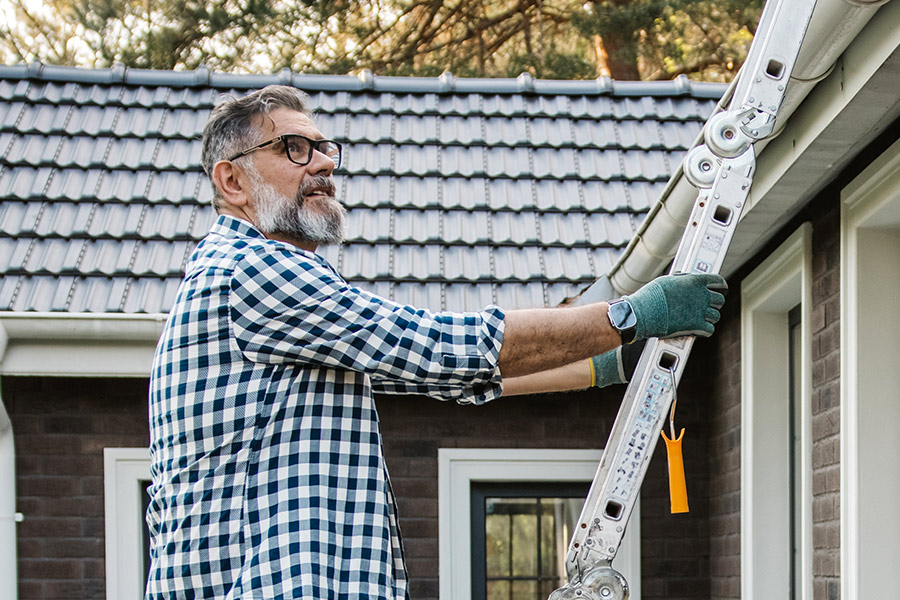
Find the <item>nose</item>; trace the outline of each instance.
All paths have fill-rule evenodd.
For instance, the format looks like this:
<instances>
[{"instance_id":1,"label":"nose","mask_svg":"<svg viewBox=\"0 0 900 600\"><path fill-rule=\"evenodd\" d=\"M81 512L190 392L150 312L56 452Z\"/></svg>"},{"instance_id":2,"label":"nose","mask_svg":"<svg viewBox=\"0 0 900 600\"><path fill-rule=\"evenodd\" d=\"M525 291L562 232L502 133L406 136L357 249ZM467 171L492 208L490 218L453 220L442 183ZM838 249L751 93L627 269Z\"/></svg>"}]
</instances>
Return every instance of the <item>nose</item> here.
<instances>
[{"instance_id":1,"label":"nose","mask_svg":"<svg viewBox=\"0 0 900 600\"><path fill-rule=\"evenodd\" d=\"M325 154L317 150L314 150L307 168L312 174L319 175L325 175L330 176L335 169L335 162Z\"/></svg>"}]
</instances>

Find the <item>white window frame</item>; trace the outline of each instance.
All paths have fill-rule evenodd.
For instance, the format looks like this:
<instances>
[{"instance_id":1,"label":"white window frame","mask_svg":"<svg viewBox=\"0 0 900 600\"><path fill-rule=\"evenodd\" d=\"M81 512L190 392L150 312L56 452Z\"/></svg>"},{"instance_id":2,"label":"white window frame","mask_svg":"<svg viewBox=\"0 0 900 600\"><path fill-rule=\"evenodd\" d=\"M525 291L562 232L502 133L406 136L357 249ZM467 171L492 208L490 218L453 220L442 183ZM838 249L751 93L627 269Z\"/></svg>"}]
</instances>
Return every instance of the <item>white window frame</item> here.
<instances>
[{"instance_id":1,"label":"white window frame","mask_svg":"<svg viewBox=\"0 0 900 600\"><path fill-rule=\"evenodd\" d=\"M442 448L438 450L440 600L470 600L472 585L471 562L472 558L471 537L471 482L540 482L544 481L589 482L593 480L602 456L602 450L518 449L450 449ZM623 542L614 564L615 568L624 574L629 584L630 600L641 600L640 559L640 499L635 504Z\"/></svg>"},{"instance_id":2,"label":"white window frame","mask_svg":"<svg viewBox=\"0 0 900 600\"><path fill-rule=\"evenodd\" d=\"M131 600L144 597L144 583L142 511L142 500L137 482L150 479L150 458L148 448L104 448L105 531L106 543L106 600Z\"/></svg>"},{"instance_id":3,"label":"white window frame","mask_svg":"<svg viewBox=\"0 0 900 600\"><path fill-rule=\"evenodd\" d=\"M812 379L811 367L812 227L806 222L741 283L741 397L741 578L742 598L784 598L790 577L789 476L790 447L788 414L789 402L788 314L797 304L801 305L801 339L800 396L797 400L800 443L798 501L800 505L799 528L799 589L802 600L813 600L812 485L812 420L811 413Z\"/></svg>"},{"instance_id":4,"label":"white window frame","mask_svg":"<svg viewBox=\"0 0 900 600\"><path fill-rule=\"evenodd\" d=\"M900 550L900 517L895 509L900 499L900 481L893 470L900 467L900 440L894 431L900 408L897 398L900 375L896 366L900 320L897 315L896 297L900 290L900 271L896 260L870 260L874 255L900 256L900 144L898 140L842 190L841 197L841 475L840 494L841 516L841 598L889 597L895 595L900 581L895 559Z\"/></svg>"}]
</instances>

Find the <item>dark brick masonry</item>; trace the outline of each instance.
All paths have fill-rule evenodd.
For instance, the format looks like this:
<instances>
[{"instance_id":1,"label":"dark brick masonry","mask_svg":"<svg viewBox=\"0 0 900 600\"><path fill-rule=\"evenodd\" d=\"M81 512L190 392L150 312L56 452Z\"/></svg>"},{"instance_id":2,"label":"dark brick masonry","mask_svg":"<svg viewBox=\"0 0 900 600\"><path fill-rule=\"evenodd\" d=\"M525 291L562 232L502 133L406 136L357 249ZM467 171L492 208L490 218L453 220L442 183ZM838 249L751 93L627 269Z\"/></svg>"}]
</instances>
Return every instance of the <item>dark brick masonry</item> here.
<instances>
[{"instance_id":1,"label":"dark brick masonry","mask_svg":"<svg viewBox=\"0 0 900 600\"><path fill-rule=\"evenodd\" d=\"M3 400L10 415L15 436L16 462L17 510L26 517L18 526L19 599L105 599L105 544L103 447L144 447L148 446L147 380L115 379L3 377Z\"/></svg>"},{"instance_id":2,"label":"dark brick masonry","mask_svg":"<svg viewBox=\"0 0 900 600\"><path fill-rule=\"evenodd\" d=\"M18 560L20 599L105 599L103 452L104 447L146 447L147 440L146 380L124 379L3 377L3 399L13 423L16 447L18 509L26 518L19 526ZM417 397L382 397L378 399L389 466L399 504L414 600L438 598L437 449L441 447L589 448L604 446L624 389L623 385L603 391L504 399L483 407L465 407ZM706 442L699 395L683 391L677 422L688 430L684 448L692 513L679 516L669 515L664 451L659 443L642 496L643 598L708 599Z\"/></svg>"}]
</instances>

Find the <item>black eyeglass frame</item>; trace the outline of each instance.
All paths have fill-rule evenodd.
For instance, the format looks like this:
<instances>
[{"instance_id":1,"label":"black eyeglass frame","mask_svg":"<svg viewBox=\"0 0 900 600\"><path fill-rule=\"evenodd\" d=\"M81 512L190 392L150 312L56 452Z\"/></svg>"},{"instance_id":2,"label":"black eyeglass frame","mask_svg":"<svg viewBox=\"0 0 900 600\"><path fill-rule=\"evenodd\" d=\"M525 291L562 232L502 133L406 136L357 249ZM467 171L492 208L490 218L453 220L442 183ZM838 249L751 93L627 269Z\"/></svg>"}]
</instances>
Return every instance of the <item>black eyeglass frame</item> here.
<instances>
[{"instance_id":1,"label":"black eyeglass frame","mask_svg":"<svg viewBox=\"0 0 900 600\"><path fill-rule=\"evenodd\" d=\"M307 165L312 160L313 152L317 151L321 152L320 147L323 144L333 144L337 149L337 159L330 157L333 161L336 169L340 167L342 160L342 145L334 140L326 139L321 139L315 140L299 134L290 133L281 135L261 143L234 155L226 160L232 161L260 149L264 148L280 141L283 146L283 151L289 161L295 164L303 166ZM289 146L286 142L290 137L305 139L309 144L309 152L304 163L293 158L290 153ZM326 156L329 155L323 152Z\"/></svg>"}]
</instances>

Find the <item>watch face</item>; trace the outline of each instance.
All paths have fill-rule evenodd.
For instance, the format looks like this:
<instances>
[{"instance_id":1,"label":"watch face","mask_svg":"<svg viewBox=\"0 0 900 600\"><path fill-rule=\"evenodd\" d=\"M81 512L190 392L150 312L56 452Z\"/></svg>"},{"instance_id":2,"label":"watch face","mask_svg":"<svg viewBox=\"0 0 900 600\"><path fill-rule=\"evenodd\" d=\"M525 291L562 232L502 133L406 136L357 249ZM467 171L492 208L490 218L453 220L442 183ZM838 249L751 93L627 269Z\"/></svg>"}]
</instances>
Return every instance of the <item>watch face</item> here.
<instances>
[{"instance_id":1,"label":"watch face","mask_svg":"<svg viewBox=\"0 0 900 600\"><path fill-rule=\"evenodd\" d=\"M609 314L616 328L620 330L629 329L636 326L636 317L629 303L624 301L617 301L609 305Z\"/></svg>"}]
</instances>

